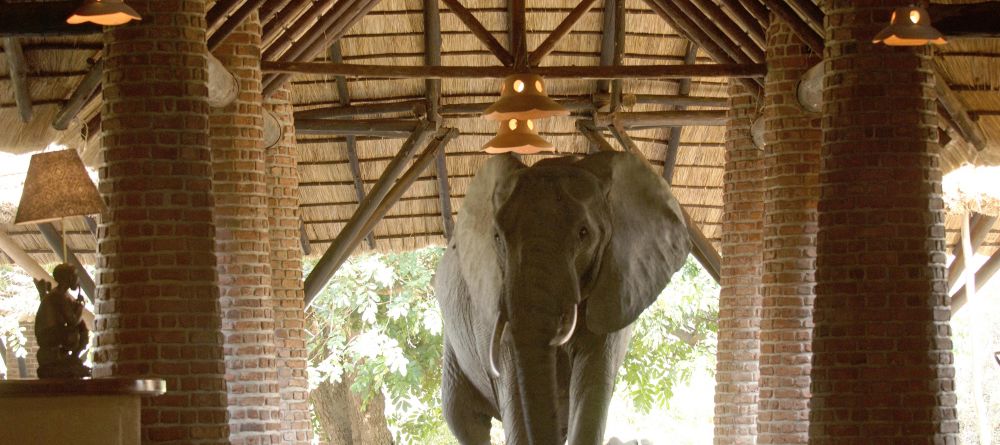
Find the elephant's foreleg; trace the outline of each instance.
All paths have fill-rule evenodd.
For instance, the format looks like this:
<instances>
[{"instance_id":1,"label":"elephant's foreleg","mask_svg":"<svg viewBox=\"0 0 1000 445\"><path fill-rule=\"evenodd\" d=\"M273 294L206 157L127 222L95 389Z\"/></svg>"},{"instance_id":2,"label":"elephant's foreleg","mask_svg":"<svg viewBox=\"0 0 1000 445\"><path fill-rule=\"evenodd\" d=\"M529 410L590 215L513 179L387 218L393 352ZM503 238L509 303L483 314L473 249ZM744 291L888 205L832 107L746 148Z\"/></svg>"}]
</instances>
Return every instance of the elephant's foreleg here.
<instances>
[{"instance_id":1,"label":"elephant's foreleg","mask_svg":"<svg viewBox=\"0 0 1000 445\"><path fill-rule=\"evenodd\" d=\"M580 332L572 347L572 372L570 394L570 412L569 445L600 445L604 443L603 439L608 411L618 370L623 361L631 334L632 326L627 327L602 337L589 332Z\"/></svg>"},{"instance_id":2,"label":"elephant's foreleg","mask_svg":"<svg viewBox=\"0 0 1000 445\"><path fill-rule=\"evenodd\" d=\"M490 439L491 417L486 413L490 411L486 400L470 383L459 367L450 346L446 341L443 360L442 381L442 408L445 419L451 431L462 445L490 445Z\"/></svg>"}]
</instances>

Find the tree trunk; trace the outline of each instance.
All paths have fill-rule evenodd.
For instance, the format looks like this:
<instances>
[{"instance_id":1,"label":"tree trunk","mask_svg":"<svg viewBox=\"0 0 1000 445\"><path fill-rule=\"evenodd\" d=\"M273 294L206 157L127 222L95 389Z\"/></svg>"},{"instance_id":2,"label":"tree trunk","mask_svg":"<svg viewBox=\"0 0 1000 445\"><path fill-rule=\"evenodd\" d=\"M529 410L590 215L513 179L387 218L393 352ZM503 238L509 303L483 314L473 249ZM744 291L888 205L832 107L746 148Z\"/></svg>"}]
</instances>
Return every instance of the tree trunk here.
<instances>
[{"instance_id":1,"label":"tree trunk","mask_svg":"<svg viewBox=\"0 0 1000 445\"><path fill-rule=\"evenodd\" d=\"M354 381L353 375L344 375L339 383L323 382L309 394L322 430L321 438L326 445L393 445L392 435L388 429L384 414L385 402L384 397L380 392L370 399L367 407L363 407L363 397L352 392L350 388Z\"/></svg>"}]
</instances>

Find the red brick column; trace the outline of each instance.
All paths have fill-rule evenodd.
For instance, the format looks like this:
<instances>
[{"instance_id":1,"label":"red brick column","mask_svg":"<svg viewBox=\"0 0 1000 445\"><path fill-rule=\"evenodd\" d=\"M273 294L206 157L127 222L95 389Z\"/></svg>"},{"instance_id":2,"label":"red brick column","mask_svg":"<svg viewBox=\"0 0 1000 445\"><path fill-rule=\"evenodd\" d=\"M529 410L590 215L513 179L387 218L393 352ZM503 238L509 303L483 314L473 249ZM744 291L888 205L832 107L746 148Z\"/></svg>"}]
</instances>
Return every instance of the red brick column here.
<instances>
[{"instance_id":1,"label":"red brick column","mask_svg":"<svg viewBox=\"0 0 1000 445\"><path fill-rule=\"evenodd\" d=\"M280 439L280 414L274 339L274 320L270 286L271 279L265 158L262 142L260 47L261 27L254 12L212 52L236 79L238 86L237 98L226 107L213 109L211 115L211 139L214 179L216 246L225 342L226 376L228 391L230 441L234 444L263 444L278 443Z\"/></svg>"},{"instance_id":2,"label":"red brick column","mask_svg":"<svg viewBox=\"0 0 1000 445\"><path fill-rule=\"evenodd\" d=\"M281 423L282 441L289 444L308 444L311 439L311 430L308 397L307 362L302 261L303 255L300 239L299 177L292 110L287 89L281 89L265 101L264 107L274 113L283 130L283 135L276 145L266 150L268 199L268 216L270 232L271 276L274 307L275 344L277 348L278 379L280 388Z\"/></svg>"},{"instance_id":3,"label":"red brick column","mask_svg":"<svg viewBox=\"0 0 1000 445\"><path fill-rule=\"evenodd\" d=\"M822 159L814 330L810 438L812 444L876 443L955 444L957 429L949 320L950 316L944 280L944 233L931 58L928 48L894 48L872 45L871 39L888 21L892 7L908 5L909 0L864 3L847 0L832 0L827 3Z\"/></svg>"},{"instance_id":4,"label":"red brick column","mask_svg":"<svg viewBox=\"0 0 1000 445\"><path fill-rule=\"evenodd\" d=\"M99 228L96 314L95 376L153 376L167 380L167 394L142 400L143 443L203 444L228 444L226 393L214 237L212 186L206 77L205 0L175 0L169 1L129 0L129 4L143 16L143 21L106 30L102 120L104 153L99 187L110 209Z\"/></svg>"},{"instance_id":5,"label":"red brick column","mask_svg":"<svg viewBox=\"0 0 1000 445\"><path fill-rule=\"evenodd\" d=\"M729 89L730 99L729 119L726 129L726 158L723 195L724 205L722 236L721 290L719 308L718 340L715 405L715 444L753 444L756 436L756 415L758 395L759 324L760 320L761 230L763 207L761 191L762 153L753 144L750 132L751 119L756 115L757 101L739 85L731 81Z\"/></svg>"},{"instance_id":6,"label":"red brick column","mask_svg":"<svg viewBox=\"0 0 1000 445\"><path fill-rule=\"evenodd\" d=\"M768 30L766 56L768 71L765 81L765 117L764 192L762 305L760 339L760 398L758 408L758 444L808 444L808 431L812 317L811 311L814 298L819 160L821 136L819 114L809 114L798 103L796 89L803 73L820 61L782 19L772 16Z\"/></svg>"}]
</instances>

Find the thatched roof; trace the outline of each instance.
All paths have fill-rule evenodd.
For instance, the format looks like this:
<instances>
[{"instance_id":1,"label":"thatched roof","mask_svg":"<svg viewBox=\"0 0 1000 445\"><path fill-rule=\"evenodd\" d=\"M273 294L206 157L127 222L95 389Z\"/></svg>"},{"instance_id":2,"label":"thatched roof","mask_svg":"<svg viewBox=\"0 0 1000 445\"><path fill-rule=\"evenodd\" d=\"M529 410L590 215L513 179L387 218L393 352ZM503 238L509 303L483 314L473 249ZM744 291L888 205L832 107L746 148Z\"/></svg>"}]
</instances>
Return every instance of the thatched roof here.
<instances>
[{"instance_id":1,"label":"thatched roof","mask_svg":"<svg viewBox=\"0 0 1000 445\"><path fill-rule=\"evenodd\" d=\"M87 125L99 112L99 97L90 101L65 132L54 131L49 123L89 70L88 59L100 53L100 35L80 37L38 37L21 39L31 74L31 96L35 103L33 120L28 124L21 123L14 100L5 56L0 56L0 125L10 130L0 132L0 150L10 152L38 151L53 140L82 148L84 127L91 137L96 129ZM990 147L983 152L958 139L945 147L944 166L950 170L968 162L1000 164L1000 39L957 39L935 53L944 78L980 125ZM298 139L303 219L314 255L323 252L359 206L344 137L299 134ZM383 0L338 41L344 62L418 67L425 64L423 0ZM721 229L724 126L689 126L681 128L673 191L717 250ZM376 249L397 251L443 242L443 226L436 168L430 167L375 229ZM290 79L296 112L342 104L377 104L426 99L423 79L346 78L349 98L339 98L336 76L299 74ZM682 64L689 42L640 0L626 0L624 65ZM457 212L469 181L487 157L478 148L496 133L496 124L479 118L476 114L446 114L441 125L458 128L462 134L447 146L447 173L453 211ZM597 2L543 61L542 66L599 66L604 32L603 2ZM501 63L447 7L441 2L441 65L496 66ZM527 48L536 48L580 1L574 0L550 0L528 3L526 14ZM362 181L370 189L399 148L402 140L358 137L357 146ZM441 83L441 105L489 102L498 96L499 80L444 79ZM557 147L559 154L586 154L589 143L576 131L576 116L539 121L540 133ZM464 0L460 1L506 47L510 25L506 0ZM668 127L628 131L657 170L662 168L671 131ZM589 99L598 91L598 80L548 80L548 93L556 98ZM4 229L42 263L55 261L44 239L31 229L5 225ZM676 80L626 80L623 84L626 95L676 95L681 81ZM689 95L701 97L726 97L726 80L718 78L691 78ZM95 241L83 221L72 220L69 232L73 248L92 253ZM92 137L83 158L92 165L98 162L98 137ZM959 219L948 217L949 243L954 244ZM668 105L636 104L631 111L667 110ZM710 63L715 60L703 50L697 52L697 63ZM361 116L361 118L407 117L406 113ZM997 234L986 241L990 253L997 248ZM325 51L314 60L329 61L331 55ZM526 156L526 163L534 162L539 156ZM693 110L719 107L688 107Z\"/></svg>"}]
</instances>

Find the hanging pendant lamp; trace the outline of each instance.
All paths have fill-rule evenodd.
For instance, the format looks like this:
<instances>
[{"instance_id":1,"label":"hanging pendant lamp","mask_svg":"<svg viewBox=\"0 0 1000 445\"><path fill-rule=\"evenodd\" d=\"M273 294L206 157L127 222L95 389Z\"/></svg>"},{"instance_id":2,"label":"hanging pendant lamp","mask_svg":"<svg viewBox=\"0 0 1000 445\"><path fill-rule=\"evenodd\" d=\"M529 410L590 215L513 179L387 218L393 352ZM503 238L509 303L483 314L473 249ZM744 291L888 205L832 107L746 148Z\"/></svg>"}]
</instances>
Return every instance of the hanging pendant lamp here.
<instances>
[{"instance_id":1,"label":"hanging pendant lamp","mask_svg":"<svg viewBox=\"0 0 1000 445\"><path fill-rule=\"evenodd\" d=\"M568 110L547 96L541 76L526 73L507 76L501 85L501 98L486 109L482 117L487 119L504 121L511 119L527 120L570 115Z\"/></svg>"},{"instance_id":2,"label":"hanging pendant lamp","mask_svg":"<svg viewBox=\"0 0 1000 445\"><path fill-rule=\"evenodd\" d=\"M553 145L539 136L534 130L534 124L532 120L509 119L500 123L500 127L497 135L482 147L486 153L494 154L510 152L521 154L533 154L545 151L550 152L554 151Z\"/></svg>"},{"instance_id":3,"label":"hanging pendant lamp","mask_svg":"<svg viewBox=\"0 0 1000 445\"><path fill-rule=\"evenodd\" d=\"M929 14L924 8L917 6L910 6L895 9L890 19L890 24L874 37L872 43L882 43L888 46L918 46L931 43L940 45L946 43L941 33L931 26Z\"/></svg>"},{"instance_id":4,"label":"hanging pendant lamp","mask_svg":"<svg viewBox=\"0 0 1000 445\"><path fill-rule=\"evenodd\" d=\"M91 22L99 25L110 26L115 26L124 24L132 20L142 20L141 16L132 8L130 7L121 0L84 0L83 2L65 22L69 24L81 24L87 22Z\"/></svg>"}]
</instances>

